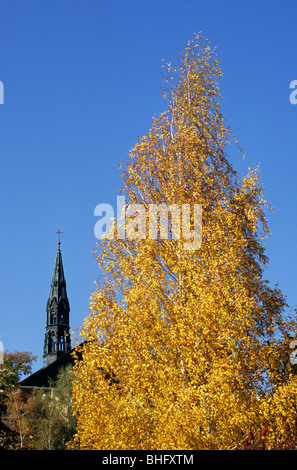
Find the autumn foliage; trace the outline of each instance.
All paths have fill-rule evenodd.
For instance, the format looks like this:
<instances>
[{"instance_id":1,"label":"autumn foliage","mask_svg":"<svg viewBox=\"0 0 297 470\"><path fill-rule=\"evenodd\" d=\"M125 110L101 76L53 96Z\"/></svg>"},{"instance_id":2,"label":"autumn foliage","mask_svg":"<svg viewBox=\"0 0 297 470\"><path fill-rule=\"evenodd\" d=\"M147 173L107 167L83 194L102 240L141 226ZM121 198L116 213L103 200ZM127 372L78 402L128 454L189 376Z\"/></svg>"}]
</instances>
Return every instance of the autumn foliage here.
<instances>
[{"instance_id":1,"label":"autumn foliage","mask_svg":"<svg viewBox=\"0 0 297 470\"><path fill-rule=\"evenodd\" d=\"M227 147L233 137L222 116L218 80L222 75L217 57L207 41L197 34L181 55L179 66L165 65L167 110L153 120L152 129L133 146L123 173L123 191L127 204L142 204L147 210L149 204L202 204L202 244L199 250L185 250L182 236L178 239L138 239L136 234L125 239L105 239L99 243L96 257L102 274L90 301L90 312L81 331L83 360L76 363L73 402L77 423L74 445L82 449L212 449L279 448L290 440L296 444L296 399L297 389L294 367L289 364L288 338L296 326L287 314L285 298L277 287L271 287L263 276L268 259L265 254L265 238L269 233L266 215L269 206L264 199L258 169L250 169L246 177L241 179L227 158Z\"/></svg>"}]
</instances>

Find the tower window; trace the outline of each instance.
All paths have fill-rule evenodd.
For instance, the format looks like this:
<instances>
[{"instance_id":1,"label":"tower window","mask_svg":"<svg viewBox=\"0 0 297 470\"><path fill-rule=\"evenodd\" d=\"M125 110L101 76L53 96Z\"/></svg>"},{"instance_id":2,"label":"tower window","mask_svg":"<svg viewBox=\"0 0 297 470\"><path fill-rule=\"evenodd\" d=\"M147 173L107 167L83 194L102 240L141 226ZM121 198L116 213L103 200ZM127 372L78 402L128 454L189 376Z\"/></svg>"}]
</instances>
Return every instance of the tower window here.
<instances>
[{"instance_id":1,"label":"tower window","mask_svg":"<svg viewBox=\"0 0 297 470\"><path fill-rule=\"evenodd\" d=\"M64 351L64 336L60 336L59 339L58 346L58 350L60 351Z\"/></svg>"},{"instance_id":2,"label":"tower window","mask_svg":"<svg viewBox=\"0 0 297 470\"><path fill-rule=\"evenodd\" d=\"M53 333L52 338L52 351L56 351L56 337Z\"/></svg>"},{"instance_id":3,"label":"tower window","mask_svg":"<svg viewBox=\"0 0 297 470\"><path fill-rule=\"evenodd\" d=\"M56 351L56 337L54 333L50 334L49 333L48 340L48 352L51 352Z\"/></svg>"},{"instance_id":4,"label":"tower window","mask_svg":"<svg viewBox=\"0 0 297 470\"><path fill-rule=\"evenodd\" d=\"M56 322L56 311L55 307L52 307L51 309L50 322L51 324L55 324Z\"/></svg>"},{"instance_id":5,"label":"tower window","mask_svg":"<svg viewBox=\"0 0 297 470\"><path fill-rule=\"evenodd\" d=\"M59 323L64 323L64 314L65 313L61 312L59 314Z\"/></svg>"}]
</instances>

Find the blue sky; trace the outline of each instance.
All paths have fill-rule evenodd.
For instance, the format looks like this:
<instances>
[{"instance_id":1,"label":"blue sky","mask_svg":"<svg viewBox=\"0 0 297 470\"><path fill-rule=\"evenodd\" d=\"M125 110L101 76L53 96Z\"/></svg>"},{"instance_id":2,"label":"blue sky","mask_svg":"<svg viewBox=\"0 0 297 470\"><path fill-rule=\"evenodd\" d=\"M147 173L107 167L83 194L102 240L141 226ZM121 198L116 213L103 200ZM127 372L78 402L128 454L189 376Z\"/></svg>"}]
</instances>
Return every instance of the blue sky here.
<instances>
[{"instance_id":1,"label":"blue sky","mask_svg":"<svg viewBox=\"0 0 297 470\"><path fill-rule=\"evenodd\" d=\"M223 113L246 154L245 161L233 145L230 149L230 160L240 175L246 174L250 166L260 165L265 196L275 209L268 217L272 235L267 241L267 253L270 259L266 277L272 284L278 282L290 305L297 305L296 244L297 105L290 104L290 82L297 79L297 1L187 0L114 1L84 0L3 0L0 5L0 79L4 85L4 104L0 106L1 211L0 252L0 339L8 350L30 351L39 357L33 369L41 368L46 316L45 308L49 292L57 246L56 230L62 229L62 251L70 308L71 327L80 326L88 311L89 299L99 272L92 253L96 242L94 208L102 202L115 206L121 179L118 164L126 160L130 147L151 128L152 118L167 108L159 90L162 86L162 59L173 62L194 33L200 31L216 46L224 76L220 83Z\"/></svg>"}]
</instances>

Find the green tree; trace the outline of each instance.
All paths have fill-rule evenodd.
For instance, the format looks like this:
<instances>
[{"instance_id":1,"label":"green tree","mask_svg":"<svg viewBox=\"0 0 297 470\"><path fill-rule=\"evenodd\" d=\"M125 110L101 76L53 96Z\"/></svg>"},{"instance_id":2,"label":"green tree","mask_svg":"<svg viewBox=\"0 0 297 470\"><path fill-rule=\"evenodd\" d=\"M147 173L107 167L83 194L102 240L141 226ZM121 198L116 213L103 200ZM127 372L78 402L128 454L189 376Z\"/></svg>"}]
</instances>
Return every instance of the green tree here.
<instances>
[{"instance_id":1,"label":"green tree","mask_svg":"<svg viewBox=\"0 0 297 470\"><path fill-rule=\"evenodd\" d=\"M56 382L51 384L51 391L42 390L35 393L32 412L33 434L34 445L37 450L62 450L67 448L67 444L72 438L75 428L75 420L73 416L71 399L72 395L72 367L68 366L60 371L58 376Z\"/></svg>"}]
</instances>

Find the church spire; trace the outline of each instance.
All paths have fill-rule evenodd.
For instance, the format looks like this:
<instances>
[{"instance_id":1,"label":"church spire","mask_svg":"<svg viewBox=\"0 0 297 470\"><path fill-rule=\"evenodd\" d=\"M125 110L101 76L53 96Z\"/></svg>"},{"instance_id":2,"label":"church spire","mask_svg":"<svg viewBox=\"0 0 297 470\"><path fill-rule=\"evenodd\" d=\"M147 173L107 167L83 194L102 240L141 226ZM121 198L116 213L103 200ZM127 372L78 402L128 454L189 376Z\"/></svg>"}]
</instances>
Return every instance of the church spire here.
<instances>
[{"instance_id":1,"label":"church spire","mask_svg":"<svg viewBox=\"0 0 297 470\"><path fill-rule=\"evenodd\" d=\"M70 308L66 288L66 284L62 260L60 236L61 233L59 229L58 234L58 247L55 262L49 297L47 303L46 310L47 314L46 329L44 345L44 368L56 360L71 349L69 330L69 316Z\"/></svg>"}]
</instances>

